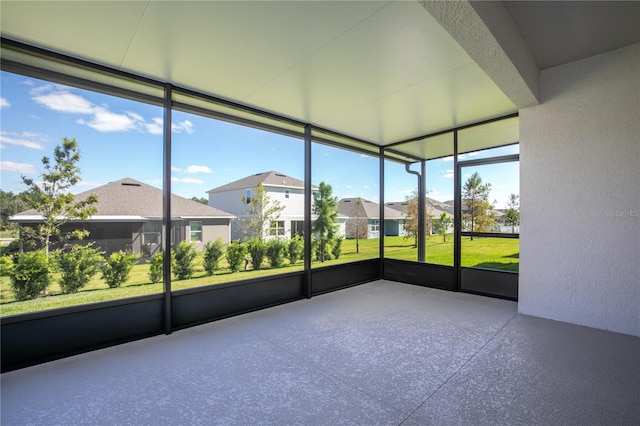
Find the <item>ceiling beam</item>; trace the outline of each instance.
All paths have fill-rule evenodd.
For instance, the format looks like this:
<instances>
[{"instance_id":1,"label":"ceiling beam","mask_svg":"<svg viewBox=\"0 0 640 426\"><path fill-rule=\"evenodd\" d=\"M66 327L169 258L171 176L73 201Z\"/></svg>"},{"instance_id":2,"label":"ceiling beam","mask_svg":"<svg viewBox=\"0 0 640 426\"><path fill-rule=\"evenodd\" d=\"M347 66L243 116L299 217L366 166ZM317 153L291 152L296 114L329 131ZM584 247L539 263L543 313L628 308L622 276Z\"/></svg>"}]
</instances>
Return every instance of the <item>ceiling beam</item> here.
<instances>
[{"instance_id":1,"label":"ceiling beam","mask_svg":"<svg viewBox=\"0 0 640 426\"><path fill-rule=\"evenodd\" d=\"M526 44L508 13L500 2L482 1L420 1L421 4L434 18L458 43L474 61L519 109L539 104L538 86L539 70Z\"/></svg>"}]
</instances>

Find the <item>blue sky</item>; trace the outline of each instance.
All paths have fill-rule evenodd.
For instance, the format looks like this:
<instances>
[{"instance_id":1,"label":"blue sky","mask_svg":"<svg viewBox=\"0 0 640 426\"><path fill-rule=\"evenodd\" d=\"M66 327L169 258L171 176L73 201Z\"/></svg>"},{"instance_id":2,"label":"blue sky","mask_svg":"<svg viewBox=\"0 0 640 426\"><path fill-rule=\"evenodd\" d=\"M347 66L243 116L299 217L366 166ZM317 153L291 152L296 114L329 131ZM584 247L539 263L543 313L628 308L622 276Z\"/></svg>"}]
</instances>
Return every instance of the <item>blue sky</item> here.
<instances>
[{"instance_id":1,"label":"blue sky","mask_svg":"<svg viewBox=\"0 0 640 426\"><path fill-rule=\"evenodd\" d=\"M54 147L65 137L77 139L82 155L80 163L82 182L74 192L81 192L128 176L158 187L162 186L162 108L154 106L13 74L2 72L0 90L0 133L1 189L20 193L24 188L20 175L37 178L42 169L41 157L52 156ZM206 191L248 175L272 170L303 179L303 143L296 139L181 112L173 111L172 192L185 197L207 197ZM379 202L378 162L376 158L321 145L313 144L312 182L317 185L321 181L331 184L337 198L360 197ZM427 187L430 197L443 201L453 199L453 161L449 158L429 161L427 165ZM385 201L402 201L416 189L416 178L406 173L403 166L389 165L385 172ZM479 169L482 179L493 184L492 196L501 208L511 192L518 192L517 174L494 167ZM465 169L463 179L474 171Z\"/></svg>"}]
</instances>

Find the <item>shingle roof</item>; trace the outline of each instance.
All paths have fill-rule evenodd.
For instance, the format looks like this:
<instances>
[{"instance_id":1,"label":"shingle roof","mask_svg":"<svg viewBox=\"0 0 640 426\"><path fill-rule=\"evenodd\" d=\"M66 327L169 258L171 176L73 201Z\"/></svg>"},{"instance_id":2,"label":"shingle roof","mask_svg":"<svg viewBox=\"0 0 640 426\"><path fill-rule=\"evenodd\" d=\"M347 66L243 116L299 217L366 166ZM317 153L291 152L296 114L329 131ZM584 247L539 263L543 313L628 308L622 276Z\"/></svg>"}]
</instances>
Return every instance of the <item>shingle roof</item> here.
<instances>
[{"instance_id":1,"label":"shingle roof","mask_svg":"<svg viewBox=\"0 0 640 426\"><path fill-rule=\"evenodd\" d=\"M446 203L442 203L436 200L426 197L426 207L432 217L439 217L444 211L448 216L452 216L453 210L451 207L451 212L448 211L449 207ZM385 206L398 211L402 212L403 216L406 216L407 212L407 201L402 201L400 202L391 202L385 203ZM442 209L446 206L447 210Z\"/></svg>"},{"instance_id":2,"label":"shingle roof","mask_svg":"<svg viewBox=\"0 0 640 426\"><path fill-rule=\"evenodd\" d=\"M162 217L163 199L163 191L158 188L151 186L130 178L125 178L75 195L75 200L82 200L93 194L98 195L97 211L94 217L125 217L129 216L146 217ZM233 218L231 214L210 206L172 194L171 203L172 217L194 218L198 217L219 218ZM19 221L20 217L31 216L39 216L38 212L32 209L17 214L12 218Z\"/></svg>"},{"instance_id":3,"label":"shingle roof","mask_svg":"<svg viewBox=\"0 0 640 426\"><path fill-rule=\"evenodd\" d=\"M267 172L259 173L252 175L246 177L207 191L208 193L215 192L219 192L238 189L252 188L257 186L259 182L264 186L292 188L304 189L304 181L297 179L276 171L269 171Z\"/></svg>"},{"instance_id":4,"label":"shingle roof","mask_svg":"<svg viewBox=\"0 0 640 426\"><path fill-rule=\"evenodd\" d=\"M376 218L380 218L379 204L362 198L344 198L339 201L337 210L339 214L347 217ZM398 219L403 218L402 213L397 210L392 209L385 206L384 211L385 219ZM359 204L358 201L362 201Z\"/></svg>"}]
</instances>

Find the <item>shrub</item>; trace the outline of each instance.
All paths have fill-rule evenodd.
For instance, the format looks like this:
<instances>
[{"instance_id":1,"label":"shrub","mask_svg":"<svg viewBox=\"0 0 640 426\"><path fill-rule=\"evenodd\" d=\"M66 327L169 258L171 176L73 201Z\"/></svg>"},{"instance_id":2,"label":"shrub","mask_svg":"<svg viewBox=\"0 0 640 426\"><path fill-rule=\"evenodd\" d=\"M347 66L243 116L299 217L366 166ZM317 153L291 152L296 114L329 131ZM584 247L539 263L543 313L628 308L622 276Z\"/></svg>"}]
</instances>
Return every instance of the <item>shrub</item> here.
<instances>
[{"instance_id":1,"label":"shrub","mask_svg":"<svg viewBox=\"0 0 640 426\"><path fill-rule=\"evenodd\" d=\"M49 260L43 249L40 250L20 253L16 255L16 262L10 273L11 281L11 286L14 292L16 299L20 301L34 298L39 294L45 291L50 283L50 269Z\"/></svg>"},{"instance_id":2,"label":"shrub","mask_svg":"<svg viewBox=\"0 0 640 426\"><path fill-rule=\"evenodd\" d=\"M332 258L332 240L325 242L324 247L324 256L322 256L322 249L320 241L314 238L312 240L312 251L314 254L316 260L321 262L333 259Z\"/></svg>"},{"instance_id":3,"label":"shrub","mask_svg":"<svg viewBox=\"0 0 640 426\"><path fill-rule=\"evenodd\" d=\"M126 282L133 267L140 256L120 250L122 251L112 253L106 261L101 266L102 277L110 288L116 288L121 286L125 282Z\"/></svg>"},{"instance_id":4,"label":"shrub","mask_svg":"<svg viewBox=\"0 0 640 426\"><path fill-rule=\"evenodd\" d=\"M8 255L2 255L0 258L0 276L7 276L11 275L14 265L12 256Z\"/></svg>"},{"instance_id":5,"label":"shrub","mask_svg":"<svg viewBox=\"0 0 640 426\"><path fill-rule=\"evenodd\" d=\"M262 262L265 256L267 251L266 244L259 240L255 239L250 239L252 240L247 241L247 248L249 255L251 259L253 269L256 270L261 269Z\"/></svg>"},{"instance_id":6,"label":"shrub","mask_svg":"<svg viewBox=\"0 0 640 426\"><path fill-rule=\"evenodd\" d=\"M194 244L186 241L181 241L178 246L175 252L175 256L172 262L173 263L174 273L178 280L190 279L193 275L195 271L195 267L194 262L197 255L196 249Z\"/></svg>"},{"instance_id":7,"label":"shrub","mask_svg":"<svg viewBox=\"0 0 640 426\"><path fill-rule=\"evenodd\" d=\"M288 256L289 260L292 265L296 263L303 256L304 252L304 243L302 239L299 235L297 235L290 239L288 246Z\"/></svg>"},{"instance_id":8,"label":"shrub","mask_svg":"<svg viewBox=\"0 0 640 426\"><path fill-rule=\"evenodd\" d=\"M151 260L149 261L150 265L148 275L149 278L152 283L158 283L163 280L164 264L164 259L163 252L159 252L152 256Z\"/></svg>"},{"instance_id":9,"label":"shrub","mask_svg":"<svg viewBox=\"0 0 640 426\"><path fill-rule=\"evenodd\" d=\"M266 255L272 268L277 268L283 265L285 253L287 252L287 244L280 239L274 238L269 241L266 245Z\"/></svg>"},{"instance_id":10,"label":"shrub","mask_svg":"<svg viewBox=\"0 0 640 426\"><path fill-rule=\"evenodd\" d=\"M338 259L340 257L341 253L341 246L343 239L342 237L337 237L331 240L331 253L334 259Z\"/></svg>"},{"instance_id":11,"label":"shrub","mask_svg":"<svg viewBox=\"0 0 640 426\"><path fill-rule=\"evenodd\" d=\"M205 270L208 275L213 275L214 271L219 268L219 263L224 253L224 242L220 239L218 239L214 242L208 241L204 247L203 264Z\"/></svg>"},{"instance_id":12,"label":"shrub","mask_svg":"<svg viewBox=\"0 0 640 426\"><path fill-rule=\"evenodd\" d=\"M226 254L228 263L230 268L232 272L238 272L245 258L247 251L245 244L238 241L234 241L227 246Z\"/></svg>"},{"instance_id":13,"label":"shrub","mask_svg":"<svg viewBox=\"0 0 640 426\"><path fill-rule=\"evenodd\" d=\"M57 268L61 275L59 283L62 293L75 293L87 284L90 280L100 269L100 264L104 259L101 251L93 247L93 243L86 245L73 245L71 249L65 252L58 252L56 257L57 261Z\"/></svg>"}]
</instances>

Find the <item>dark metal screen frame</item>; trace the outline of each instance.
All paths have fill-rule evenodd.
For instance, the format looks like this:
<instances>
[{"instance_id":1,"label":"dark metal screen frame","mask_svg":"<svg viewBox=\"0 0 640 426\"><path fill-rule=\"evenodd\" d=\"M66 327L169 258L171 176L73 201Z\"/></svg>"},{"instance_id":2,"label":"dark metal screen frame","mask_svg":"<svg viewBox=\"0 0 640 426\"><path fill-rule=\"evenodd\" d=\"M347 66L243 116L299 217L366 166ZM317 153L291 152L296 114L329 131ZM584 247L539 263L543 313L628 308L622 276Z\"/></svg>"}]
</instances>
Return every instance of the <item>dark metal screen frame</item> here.
<instances>
[{"instance_id":1,"label":"dark metal screen frame","mask_svg":"<svg viewBox=\"0 0 640 426\"><path fill-rule=\"evenodd\" d=\"M351 137L307 123L174 85L32 46L0 36L0 47L44 60L44 64L53 63L79 68L97 76L106 76L157 89L164 96L156 96L121 87L36 66L0 58L0 70L7 71L162 107L164 111L163 162L163 248L170 249L171 209L171 114L173 110L189 112L302 139L305 146L305 265L302 274L277 274L261 279L271 281L275 287L265 305L249 299L245 307L231 313L218 314L193 321L200 323L217 319L221 316L227 316L288 302L384 277L384 173L385 149L392 153L394 146L416 140L459 130L516 116L517 113L382 146L371 142ZM246 282L231 282L226 284L176 292L171 289L170 257L165 260L163 293L143 297L119 299L112 301L2 318L2 370L6 371L161 333L169 334L174 328L174 298L184 300L224 289L239 289L261 284L261 280ZM311 269L311 141L342 149L366 154L379 159L380 238L379 258ZM124 309L129 317L120 319L118 327L108 331L104 336L94 336L92 343L82 346L58 347L53 351L40 345L40 354L25 346L14 346L16 338L25 343L35 335L46 336L56 327L57 332L74 334L77 330L68 328L98 314L106 318ZM269 122L263 122L173 101L174 94L191 96L246 115L260 117ZM140 327L125 327L126 322L133 319L140 320ZM21 327L35 327L36 334L21 332ZM317 288L312 287L314 275L322 278ZM84 329L76 337L92 335L90 329ZM457 164L457 145L454 145L454 164ZM291 130L291 126L301 128L300 134ZM61 320L65 325L61 328L54 324ZM134 306L144 306L143 310L137 311ZM330 137L354 143L343 143ZM19 354L30 354L22 360ZM178 329L190 324L178 324ZM442 271L447 274L447 267L441 267ZM247 296L233 296L243 300ZM314 131L325 135L313 135ZM449 284L442 285L449 290Z\"/></svg>"}]
</instances>

